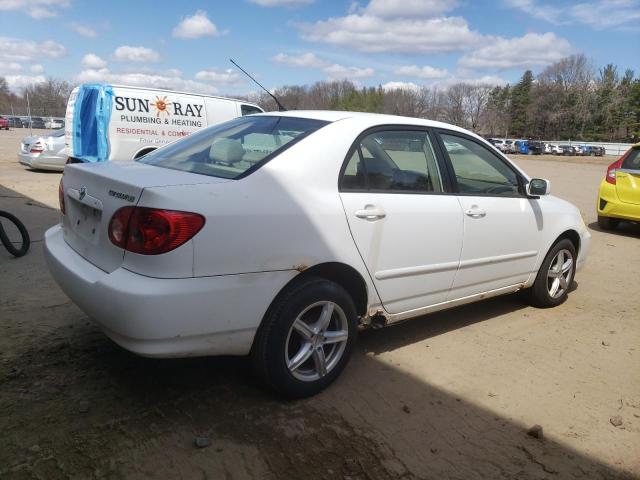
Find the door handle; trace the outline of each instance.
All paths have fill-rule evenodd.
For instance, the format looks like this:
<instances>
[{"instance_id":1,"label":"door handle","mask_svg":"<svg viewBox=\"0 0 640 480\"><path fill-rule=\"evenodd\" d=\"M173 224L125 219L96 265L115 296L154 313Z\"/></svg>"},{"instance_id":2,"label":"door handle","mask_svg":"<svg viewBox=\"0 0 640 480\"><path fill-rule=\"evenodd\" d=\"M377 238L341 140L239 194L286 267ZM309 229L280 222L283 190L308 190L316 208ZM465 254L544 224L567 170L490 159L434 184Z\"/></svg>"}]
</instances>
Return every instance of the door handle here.
<instances>
[{"instance_id":1,"label":"door handle","mask_svg":"<svg viewBox=\"0 0 640 480\"><path fill-rule=\"evenodd\" d=\"M364 219L373 220L380 219L386 217L386 213L382 209L375 207L370 207L368 206L363 209L355 211L354 213L356 217Z\"/></svg>"},{"instance_id":2,"label":"door handle","mask_svg":"<svg viewBox=\"0 0 640 480\"><path fill-rule=\"evenodd\" d=\"M465 214L470 217L475 218L482 218L486 216L486 212L476 207L473 207L465 211Z\"/></svg>"}]
</instances>

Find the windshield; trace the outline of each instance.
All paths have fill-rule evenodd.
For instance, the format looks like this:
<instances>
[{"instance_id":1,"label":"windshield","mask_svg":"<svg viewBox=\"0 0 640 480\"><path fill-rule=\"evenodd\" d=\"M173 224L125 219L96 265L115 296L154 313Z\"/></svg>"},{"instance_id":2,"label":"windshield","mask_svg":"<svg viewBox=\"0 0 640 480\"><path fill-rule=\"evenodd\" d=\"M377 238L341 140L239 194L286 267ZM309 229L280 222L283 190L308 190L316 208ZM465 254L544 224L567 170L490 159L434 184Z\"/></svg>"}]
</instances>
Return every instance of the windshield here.
<instances>
[{"instance_id":1,"label":"windshield","mask_svg":"<svg viewBox=\"0 0 640 480\"><path fill-rule=\"evenodd\" d=\"M235 179L250 173L261 165L301 139L317 130L329 122L319 120L278 116L247 116L222 123L195 133L184 139L157 150L141 158L138 162L166 168L231 179Z\"/></svg>"}]
</instances>

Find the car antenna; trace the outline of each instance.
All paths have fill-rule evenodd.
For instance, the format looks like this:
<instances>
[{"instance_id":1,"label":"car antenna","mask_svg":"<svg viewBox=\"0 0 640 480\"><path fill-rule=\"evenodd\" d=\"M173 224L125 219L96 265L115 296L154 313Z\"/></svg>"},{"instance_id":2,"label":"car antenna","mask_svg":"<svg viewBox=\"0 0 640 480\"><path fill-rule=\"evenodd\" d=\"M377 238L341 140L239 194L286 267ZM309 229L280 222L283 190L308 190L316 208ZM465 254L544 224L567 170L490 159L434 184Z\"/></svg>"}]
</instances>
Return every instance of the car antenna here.
<instances>
[{"instance_id":1,"label":"car antenna","mask_svg":"<svg viewBox=\"0 0 640 480\"><path fill-rule=\"evenodd\" d=\"M240 70L254 82L272 98L273 98L276 103L278 107L278 111L288 111L280 102L277 97L270 92L261 84L246 71L236 63L233 59L229 59L231 63L235 66Z\"/></svg>"}]
</instances>

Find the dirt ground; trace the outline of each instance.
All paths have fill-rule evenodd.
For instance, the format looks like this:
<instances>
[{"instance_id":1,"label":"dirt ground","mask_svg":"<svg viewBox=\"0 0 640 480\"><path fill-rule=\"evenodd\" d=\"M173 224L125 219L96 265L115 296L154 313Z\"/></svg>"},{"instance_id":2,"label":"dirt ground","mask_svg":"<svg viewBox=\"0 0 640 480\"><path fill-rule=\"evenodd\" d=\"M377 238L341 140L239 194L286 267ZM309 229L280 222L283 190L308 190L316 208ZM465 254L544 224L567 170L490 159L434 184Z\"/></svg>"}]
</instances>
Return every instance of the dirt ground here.
<instances>
[{"instance_id":1,"label":"dirt ground","mask_svg":"<svg viewBox=\"0 0 640 480\"><path fill-rule=\"evenodd\" d=\"M640 227L628 225L613 234L599 231L595 222L595 194L610 158L514 157L529 174L551 179L553 192L579 206L594 236L587 266L576 276L577 286L564 305L548 311L525 306L515 294L417 319L387 329L364 332L349 366L333 386L311 400L285 402L261 388L242 358L209 358L182 360L150 360L131 355L108 340L53 282L44 264L41 246L44 230L58 221L57 190L60 174L25 170L15 159L22 131L0 132L0 208L20 216L32 234L32 249L27 256L16 260L0 249L0 478L37 479L131 478L238 479L466 479L640 478L640 310L638 300L638 273L640 269ZM531 438L526 432L534 423L544 427L544 439ZM210 445L200 449L193 444L195 436L208 437Z\"/></svg>"}]
</instances>

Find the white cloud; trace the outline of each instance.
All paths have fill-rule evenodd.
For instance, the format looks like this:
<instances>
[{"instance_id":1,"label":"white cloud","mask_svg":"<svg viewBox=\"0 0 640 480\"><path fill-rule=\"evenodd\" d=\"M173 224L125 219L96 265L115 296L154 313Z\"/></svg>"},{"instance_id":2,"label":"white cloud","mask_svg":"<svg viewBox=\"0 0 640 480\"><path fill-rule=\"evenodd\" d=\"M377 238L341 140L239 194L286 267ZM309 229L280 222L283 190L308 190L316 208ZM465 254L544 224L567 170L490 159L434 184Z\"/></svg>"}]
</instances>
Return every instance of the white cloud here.
<instances>
[{"instance_id":1,"label":"white cloud","mask_svg":"<svg viewBox=\"0 0 640 480\"><path fill-rule=\"evenodd\" d=\"M514 8L518 9L531 16L531 17L541 19L557 25L567 21L567 19L562 10L556 6L539 4L536 0L506 0L507 4Z\"/></svg>"},{"instance_id":2,"label":"white cloud","mask_svg":"<svg viewBox=\"0 0 640 480\"><path fill-rule=\"evenodd\" d=\"M598 1L575 4L569 8L570 14L578 21L598 29L613 27L640 20L640 2L636 0L602 0Z\"/></svg>"},{"instance_id":3,"label":"white cloud","mask_svg":"<svg viewBox=\"0 0 640 480\"><path fill-rule=\"evenodd\" d=\"M89 38L94 38L97 36L97 32L91 27L87 25L76 22L72 22L68 25L71 29L80 35Z\"/></svg>"},{"instance_id":4,"label":"white cloud","mask_svg":"<svg viewBox=\"0 0 640 480\"><path fill-rule=\"evenodd\" d=\"M362 11L366 14L383 18L431 18L439 16L446 12L455 8L458 4L458 0L371 0L367 6Z\"/></svg>"},{"instance_id":5,"label":"white cloud","mask_svg":"<svg viewBox=\"0 0 640 480\"><path fill-rule=\"evenodd\" d=\"M458 62L462 67L477 69L486 68L508 69L517 68L528 68L544 66L559 60L572 53L573 48L567 40L557 36L551 32L543 34L529 33L523 36L510 39L497 37L489 44L462 56Z\"/></svg>"},{"instance_id":6,"label":"white cloud","mask_svg":"<svg viewBox=\"0 0 640 480\"><path fill-rule=\"evenodd\" d=\"M394 73L400 75L426 79L435 79L448 77L449 73L447 69L440 69L428 66L419 67L415 65L411 65L409 66L403 66L396 69Z\"/></svg>"},{"instance_id":7,"label":"white cloud","mask_svg":"<svg viewBox=\"0 0 640 480\"><path fill-rule=\"evenodd\" d=\"M23 67L20 63L16 62L6 62L0 61L0 75L10 72L17 72L21 71Z\"/></svg>"},{"instance_id":8,"label":"white cloud","mask_svg":"<svg viewBox=\"0 0 640 480\"><path fill-rule=\"evenodd\" d=\"M122 73L112 72L106 68L100 69L88 69L81 72L73 78L75 81L81 83L91 83L95 82L116 83L124 85L169 89L174 90L207 94L214 94L218 93L218 89L214 86L201 82L182 78L182 75L176 75L180 71L169 71L161 73L138 72Z\"/></svg>"},{"instance_id":9,"label":"white cloud","mask_svg":"<svg viewBox=\"0 0 640 480\"><path fill-rule=\"evenodd\" d=\"M249 2L260 6L267 7L278 7L282 6L289 7L313 4L315 0L249 0Z\"/></svg>"},{"instance_id":10,"label":"white cloud","mask_svg":"<svg viewBox=\"0 0 640 480\"><path fill-rule=\"evenodd\" d=\"M532 17L544 20L556 25L575 23L580 23L588 25L596 29L601 29L618 26L640 20L640 0L597 0L561 6L554 4L547 4L534 0L506 0L508 5L524 12Z\"/></svg>"},{"instance_id":11,"label":"white cloud","mask_svg":"<svg viewBox=\"0 0 640 480\"><path fill-rule=\"evenodd\" d=\"M464 75L455 75L446 79L434 82L431 86L437 88L446 88L452 85L460 83L465 83L474 86L495 86L499 85L502 86L507 84L507 81L500 77L492 75L486 75L477 77Z\"/></svg>"},{"instance_id":12,"label":"white cloud","mask_svg":"<svg viewBox=\"0 0 640 480\"><path fill-rule=\"evenodd\" d=\"M59 58L66 54L66 50L64 46L56 42L49 40L39 43L29 40L4 37L0 37L0 60L18 62L23 62L45 57L52 58Z\"/></svg>"},{"instance_id":13,"label":"white cloud","mask_svg":"<svg viewBox=\"0 0 640 480\"><path fill-rule=\"evenodd\" d=\"M23 88L34 84L46 82L46 78L41 75L36 76L22 75L6 75L5 78L7 82L8 86L11 91L15 93L19 93Z\"/></svg>"},{"instance_id":14,"label":"white cloud","mask_svg":"<svg viewBox=\"0 0 640 480\"><path fill-rule=\"evenodd\" d=\"M278 63L286 64L292 66L306 68L322 68L328 66L329 63L319 58L314 53L305 53L295 56L281 53L271 58L272 60Z\"/></svg>"},{"instance_id":15,"label":"white cloud","mask_svg":"<svg viewBox=\"0 0 640 480\"><path fill-rule=\"evenodd\" d=\"M202 10L198 10L194 15L184 17L178 25L173 29L172 34L175 37L192 39L207 36L217 36L221 34L215 24L209 20L206 12Z\"/></svg>"},{"instance_id":16,"label":"white cloud","mask_svg":"<svg viewBox=\"0 0 640 480\"><path fill-rule=\"evenodd\" d=\"M333 64L321 69L328 74L329 78L338 80L343 79L356 79L372 77L375 73L374 68L368 68L348 67L337 64Z\"/></svg>"},{"instance_id":17,"label":"white cloud","mask_svg":"<svg viewBox=\"0 0 640 480\"><path fill-rule=\"evenodd\" d=\"M338 64L333 64L318 57L313 53L309 52L298 55L289 55L282 53L272 57L272 61L299 68L317 69L321 70L328 75L328 78L333 80L346 78L351 79L355 79L371 77L375 74L375 70L372 68L349 67Z\"/></svg>"},{"instance_id":18,"label":"white cloud","mask_svg":"<svg viewBox=\"0 0 640 480\"><path fill-rule=\"evenodd\" d=\"M9 11L21 11L35 19L44 19L58 16L58 9L67 8L70 6L70 0L2 0L0 3L0 10Z\"/></svg>"},{"instance_id":19,"label":"white cloud","mask_svg":"<svg viewBox=\"0 0 640 480\"><path fill-rule=\"evenodd\" d=\"M400 90L404 90L419 91L421 87L416 84L412 82L389 81L381 86L386 91Z\"/></svg>"},{"instance_id":20,"label":"white cloud","mask_svg":"<svg viewBox=\"0 0 640 480\"><path fill-rule=\"evenodd\" d=\"M39 64L32 64L29 69L33 73L42 73L44 72L44 68L43 65Z\"/></svg>"},{"instance_id":21,"label":"white cloud","mask_svg":"<svg viewBox=\"0 0 640 480\"><path fill-rule=\"evenodd\" d=\"M140 46L138 47L124 45L117 48L114 52L113 56L115 60L123 62L130 62L151 63L160 61L160 57L159 53L152 49Z\"/></svg>"},{"instance_id":22,"label":"white cloud","mask_svg":"<svg viewBox=\"0 0 640 480\"><path fill-rule=\"evenodd\" d=\"M333 45L367 52L442 53L464 50L477 44L485 38L477 32L471 30L466 20L460 17L420 18L385 18L364 13L332 18L310 24L306 23L298 25L302 38L307 41L327 43Z\"/></svg>"},{"instance_id":23,"label":"white cloud","mask_svg":"<svg viewBox=\"0 0 640 480\"><path fill-rule=\"evenodd\" d=\"M106 61L97 55L93 53L87 53L82 59L82 63L84 67L91 69L101 69L107 67L107 61Z\"/></svg>"},{"instance_id":24,"label":"white cloud","mask_svg":"<svg viewBox=\"0 0 640 480\"><path fill-rule=\"evenodd\" d=\"M223 71L217 71L212 69L210 70L203 70L196 73L195 78L196 80L212 82L217 85L224 86L234 86L245 81L243 79L239 73L231 69L227 69Z\"/></svg>"}]
</instances>

